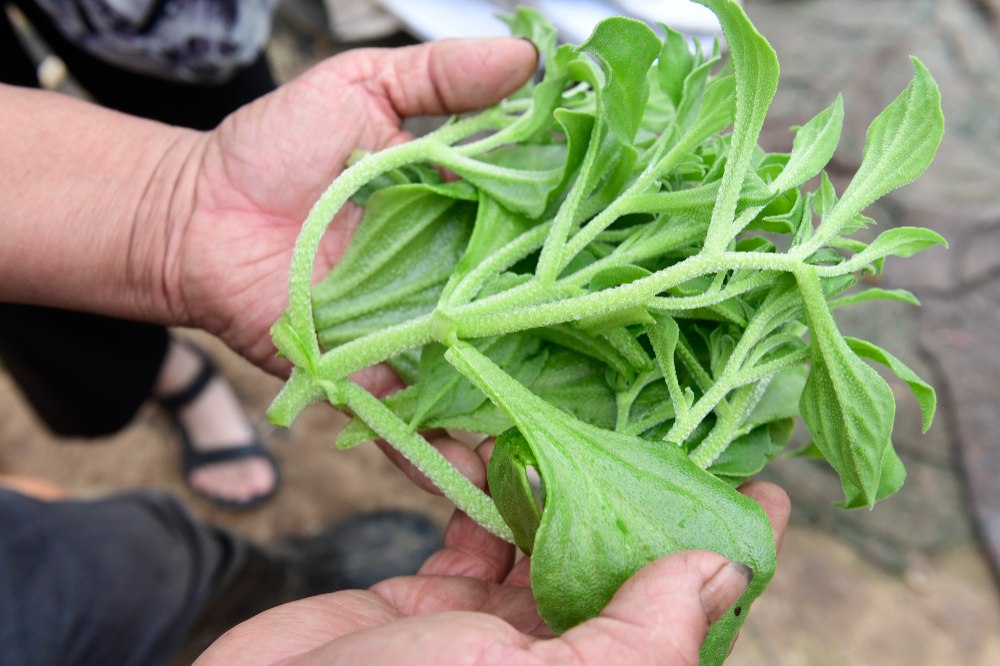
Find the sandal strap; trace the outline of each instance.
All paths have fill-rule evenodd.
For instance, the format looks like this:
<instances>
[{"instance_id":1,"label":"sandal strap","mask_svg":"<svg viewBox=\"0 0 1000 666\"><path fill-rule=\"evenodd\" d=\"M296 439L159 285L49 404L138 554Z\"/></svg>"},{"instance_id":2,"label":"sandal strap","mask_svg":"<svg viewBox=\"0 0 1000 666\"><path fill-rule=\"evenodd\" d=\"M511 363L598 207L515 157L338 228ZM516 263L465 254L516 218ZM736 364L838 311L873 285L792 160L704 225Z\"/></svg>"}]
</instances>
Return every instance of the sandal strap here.
<instances>
[{"instance_id":1,"label":"sandal strap","mask_svg":"<svg viewBox=\"0 0 1000 666\"><path fill-rule=\"evenodd\" d=\"M280 469L276 459L261 439L256 429L251 425L254 435L251 442L231 448L203 451L195 449L189 433L179 415L178 410L198 398L207 385L218 375L217 370L205 352L186 341L179 341L201 357L202 365L197 376L183 389L158 401L168 412L176 427L182 445L184 474L188 479L190 486L190 475L193 470L204 466L257 457L266 461L273 470L275 479L273 488L265 494L241 501L225 499L194 489L197 494L220 507L232 510L249 510L261 505L275 495L281 484Z\"/></svg>"},{"instance_id":2,"label":"sandal strap","mask_svg":"<svg viewBox=\"0 0 1000 666\"><path fill-rule=\"evenodd\" d=\"M256 457L264 458L273 464L274 460L269 450L257 439L251 443L239 447L205 451L195 450L188 442L184 449L184 461L185 473L189 474L194 469L209 465Z\"/></svg>"},{"instance_id":3,"label":"sandal strap","mask_svg":"<svg viewBox=\"0 0 1000 666\"><path fill-rule=\"evenodd\" d=\"M205 353L196 347L190 346L191 350L196 352L201 359L202 364L198 374L186 387L175 393L164 397L158 398L158 402L169 411L176 411L197 399L208 384L215 378L217 371Z\"/></svg>"}]
</instances>

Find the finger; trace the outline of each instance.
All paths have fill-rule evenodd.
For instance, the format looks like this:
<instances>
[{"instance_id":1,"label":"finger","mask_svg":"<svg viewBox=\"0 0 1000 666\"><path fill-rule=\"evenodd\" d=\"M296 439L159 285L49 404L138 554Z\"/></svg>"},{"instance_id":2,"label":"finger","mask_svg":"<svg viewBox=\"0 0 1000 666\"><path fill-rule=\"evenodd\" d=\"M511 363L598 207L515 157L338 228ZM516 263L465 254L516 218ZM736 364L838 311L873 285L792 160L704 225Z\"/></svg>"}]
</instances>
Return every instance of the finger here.
<instances>
[{"instance_id":1,"label":"finger","mask_svg":"<svg viewBox=\"0 0 1000 666\"><path fill-rule=\"evenodd\" d=\"M514 564L514 546L493 535L462 512L455 511L445 533L444 548L433 555L426 561L419 571L419 575L438 575L465 576L495 583L499 583L506 578Z\"/></svg>"},{"instance_id":2,"label":"finger","mask_svg":"<svg viewBox=\"0 0 1000 666\"><path fill-rule=\"evenodd\" d=\"M780 550L787 525L791 509L789 496L784 490L775 484L759 481L753 481L740 486L739 491L759 503L766 512L771 523L775 542L776 550Z\"/></svg>"},{"instance_id":3,"label":"finger","mask_svg":"<svg viewBox=\"0 0 1000 666\"><path fill-rule=\"evenodd\" d=\"M316 596L282 605L263 612L231 629L208 648L196 662L198 666L226 666L232 664L243 666L269 666L317 648L338 638L381 624L389 624L401 618L401 614L381 597L368 591L350 590Z\"/></svg>"},{"instance_id":4,"label":"finger","mask_svg":"<svg viewBox=\"0 0 1000 666\"><path fill-rule=\"evenodd\" d=\"M534 72L537 64L537 52L531 42L518 38L505 37L461 40L449 39L398 49L360 52L371 59L365 83L371 93L386 100L399 117L449 114L478 109L500 101L520 88Z\"/></svg>"},{"instance_id":5,"label":"finger","mask_svg":"<svg viewBox=\"0 0 1000 666\"><path fill-rule=\"evenodd\" d=\"M514 566L503 582L504 585L519 587L530 587L531 583L530 578L530 566L531 562L530 557L526 556L516 562Z\"/></svg>"},{"instance_id":6,"label":"finger","mask_svg":"<svg viewBox=\"0 0 1000 666\"><path fill-rule=\"evenodd\" d=\"M382 399L405 388L406 384L391 367L384 363L380 363L356 372L349 376L351 380L363 387L376 397Z\"/></svg>"},{"instance_id":7,"label":"finger","mask_svg":"<svg viewBox=\"0 0 1000 666\"><path fill-rule=\"evenodd\" d=\"M435 664L439 666L474 664L485 666L518 666L528 664L526 648L534 639L516 629L517 618L511 618L506 621L486 612L428 612L370 628L339 638L293 660L281 663L288 666L299 665L363 664L367 666L395 666L399 664ZM448 587L454 587L453 596L458 597L468 594L468 590L461 589L460 578ZM528 591L518 590L520 595Z\"/></svg>"},{"instance_id":8,"label":"finger","mask_svg":"<svg viewBox=\"0 0 1000 666\"><path fill-rule=\"evenodd\" d=\"M464 444L451 439L443 438L430 442L444 457L475 485L481 489L486 487L486 472L480 458ZM376 443L393 463L402 470L413 483L422 489L434 495L443 495L441 491L418 469L404 456L384 440L377 440Z\"/></svg>"},{"instance_id":9,"label":"finger","mask_svg":"<svg viewBox=\"0 0 1000 666\"><path fill-rule=\"evenodd\" d=\"M730 562L721 555L705 551L688 551L661 558L645 566L622 586L599 616L568 631L558 640L534 643L530 649L544 659L567 659L567 655L584 655L583 663L588 663L586 655L594 655L594 663L660 664L666 663L696 664L711 622L716 620L737 601L749 585L753 573L744 565Z\"/></svg>"},{"instance_id":10,"label":"finger","mask_svg":"<svg viewBox=\"0 0 1000 666\"><path fill-rule=\"evenodd\" d=\"M500 618L519 631L533 635L552 635L551 631L539 617L534 599L530 589L509 587L472 578L448 576L421 576L391 578L373 587L370 591L379 595L404 616L413 616L460 611L484 613Z\"/></svg>"},{"instance_id":11,"label":"finger","mask_svg":"<svg viewBox=\"0 0 1000 666\"><path fill-rule=\"evenodd\" d=\"M484 469L488 469L490 460L496 441L496 437L489 437L479 444L476 448L475 452L482 462Z\"/></svg>"}]
</instances>

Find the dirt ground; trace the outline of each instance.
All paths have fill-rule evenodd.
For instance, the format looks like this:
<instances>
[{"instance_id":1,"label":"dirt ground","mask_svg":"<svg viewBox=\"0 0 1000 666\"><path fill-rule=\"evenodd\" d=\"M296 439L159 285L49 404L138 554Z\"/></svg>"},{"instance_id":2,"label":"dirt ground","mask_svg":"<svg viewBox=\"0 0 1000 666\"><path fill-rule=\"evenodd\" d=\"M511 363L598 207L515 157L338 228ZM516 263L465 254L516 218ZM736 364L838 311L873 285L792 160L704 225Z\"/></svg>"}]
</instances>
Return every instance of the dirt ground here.
<instances>
[{"instance_id":1,"label":"dirt ground","mask_svg":"<svg viewBox=\"0 0 1000 666\"><path fill-rule=\"evenodd\" d=\"M47 433L20 396L8 375L0 373L0 473L37 476L59 483L86 497L141 487L163 488L183 498L200 518L231 528L259 542L312 532L327 523L355 512L406 506L433 515L443 526L450 513L450 502L418 490L372 444L341 452L332 448L332 441L348 418L328 406L316 405L306 411L290 431L267 424L265 411L283 382L248 364L211 336L200 332L179 331L209 351L235 389L252 420L262 432L282 466L283 486L273 501L255 511L235 513L216 508L194 495L185 485L179 471L179 442L175 439L166 416L151 404L143 408L129 427L115 436L93 440L55 438Z\"/></svg>"},{"instance_id":2,"label":"dirt ground","mask_svg":"<svg viewBox=\"0 0 1000 666\"><path fill-rule=\"evenodd\" d=\"M774 582L752 611L729 663L738 666L992 666L1000 662L1000 601L987 563L974 541L966 541L936 555L915 561L903 574L888 573L860 555L859 551L826 531L807 525L792 525L787 536ZM282 383L244 362L219 342L203 333L179 331L207 349L234 387L281 463L285 484L270 504L245 514L217 510L188 492L180 476L178 450L164 415L151 405L144 407L132 425L116 436L94 441L56 439L43 430L7 375L0 371L0 473L37 476L60 484L88 498L139 487L163 488L183 498L197 516L261 541L314 531L325 523L358 511L400 506L428 513L443 525L453 509L448 501L419 491L370 443L344 453L330 447L346 417L327 406L315 405L288 431L268 425L263 414Z\"/></svg>"}]
</instances>

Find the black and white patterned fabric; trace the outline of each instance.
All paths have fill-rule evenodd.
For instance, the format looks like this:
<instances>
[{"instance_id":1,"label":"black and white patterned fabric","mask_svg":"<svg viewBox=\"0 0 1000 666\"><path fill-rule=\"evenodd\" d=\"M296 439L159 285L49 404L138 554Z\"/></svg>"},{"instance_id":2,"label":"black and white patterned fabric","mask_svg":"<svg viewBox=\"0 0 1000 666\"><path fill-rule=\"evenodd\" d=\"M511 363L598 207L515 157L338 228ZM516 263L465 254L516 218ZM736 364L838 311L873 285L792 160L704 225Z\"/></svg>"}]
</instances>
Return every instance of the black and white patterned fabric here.
<instances>
[{"instance_id":1,"label":"black and white patterned fabric","mask_svg":"<svg viewBox=\"0 0 1000 666\"><path fill-rule=\"evenodd\" d=\"M277 0L33 0L48 14L59 31L69 40L100 59L129 70L173 80L204 84L223 83L242 67L254 61L264 47L271 28L272 16Z\"/></svg>"}]
</instances>

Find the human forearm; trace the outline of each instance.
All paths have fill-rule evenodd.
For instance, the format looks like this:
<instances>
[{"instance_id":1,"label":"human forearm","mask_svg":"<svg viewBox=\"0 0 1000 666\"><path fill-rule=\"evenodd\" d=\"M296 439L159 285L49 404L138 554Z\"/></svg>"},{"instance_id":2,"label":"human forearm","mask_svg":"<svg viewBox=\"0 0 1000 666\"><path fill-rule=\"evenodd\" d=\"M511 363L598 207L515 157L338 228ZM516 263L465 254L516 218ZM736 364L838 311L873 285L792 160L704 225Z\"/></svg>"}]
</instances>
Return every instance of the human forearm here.
<instances>
[{"instance_id":1,"label":"human forearm","mask_svg":"<svg viewBox=\"0 0 1000 666\"><path fill-rule=\"evenodd\" d=\"M175 229L190 216L197 164L204 135L116 113L57 94L0 85L0 175L0 199L4 204L0 250L0 300L69 308L165 323L183 323L183 314L172 308L165 287L164 268L182 235Z\"/></svg>"},{"instance_id":2,"label":"human forearm","mask_svg":"<svg viewBox=\"0 0 1000 666\"><path fill-rule=\"evenodd\" d=\"M328 60L272 93L233 113L214 132L200 133L128 117L55 94L0 86L0 199L6 206L0 227L0 300L58 306L156 322L201 327L215 334L254 363L280 375L289 372L288 361L276 358L268 329L288 306L287 278L294 244L310 208L344 167L354 149L376 151L410 138L400 127L403 117L467 111L491 104L516 91L535 70L536 49L523 39L499 39L453 40L393 50L358 49ZM317 277L327 274L339 259L361 217L361 209L348 205L332 222L321 243L315 267Z\"/></svg>"}]
</instances>

